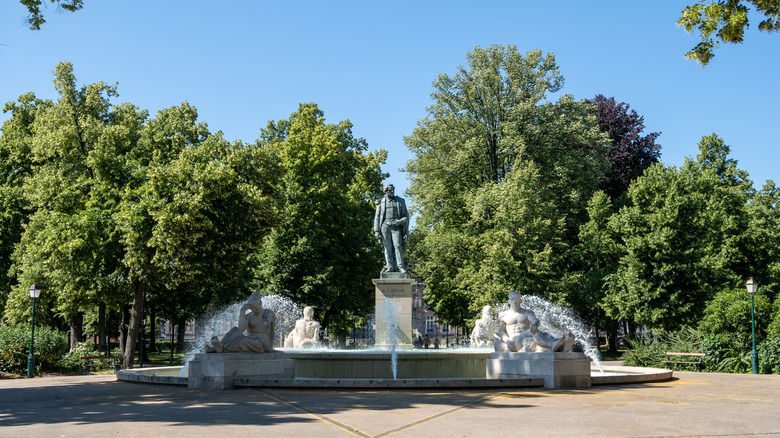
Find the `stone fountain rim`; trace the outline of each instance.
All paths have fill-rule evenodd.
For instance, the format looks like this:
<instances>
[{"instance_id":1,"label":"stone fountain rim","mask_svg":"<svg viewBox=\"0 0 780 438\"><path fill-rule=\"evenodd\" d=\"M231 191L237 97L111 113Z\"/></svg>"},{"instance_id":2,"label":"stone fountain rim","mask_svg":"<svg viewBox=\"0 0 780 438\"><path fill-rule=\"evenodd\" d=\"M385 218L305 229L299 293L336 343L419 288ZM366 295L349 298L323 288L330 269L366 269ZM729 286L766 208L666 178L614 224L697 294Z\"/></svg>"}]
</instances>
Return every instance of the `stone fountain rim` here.
<instances>
[{"instance_id":1,"label":"stone fountain rim","mask_svg":"<svg viewBox=\"0 0 780 438\"><path fill-rule=\"evenodd\" d=\"M439 378L401 379L333 379L297 378L295 379L239 379L236 386L299 388L341 388L345 389L376 388L404 389L435 388L476 388L543 387L543 379L532 378L522 379ZM673 371L664 369L620 366L603 366L604 372L623 373L619 375L600 375L595 367L591 368L591 381L593 386L617 384L638 384L665 381L673 379ZM167 373L178 373L184 366L170 366L117 371L117 379L129 382L170 385L187 386L189 378L162 374Z\"/></svg>"}]
</instances>

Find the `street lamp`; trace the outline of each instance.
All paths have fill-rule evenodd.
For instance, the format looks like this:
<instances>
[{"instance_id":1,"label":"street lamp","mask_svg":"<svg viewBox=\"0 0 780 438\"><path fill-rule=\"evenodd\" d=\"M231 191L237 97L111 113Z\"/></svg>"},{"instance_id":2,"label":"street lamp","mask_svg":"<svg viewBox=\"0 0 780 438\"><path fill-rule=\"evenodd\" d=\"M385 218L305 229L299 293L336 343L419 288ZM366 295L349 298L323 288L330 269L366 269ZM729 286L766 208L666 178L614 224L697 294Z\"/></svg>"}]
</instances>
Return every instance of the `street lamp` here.
<instances>
[{"instance_id":1,"label":"street lamp","mask_svg":"<svg viewBox=\"0 0 780 438\"><path fill-rule=\"evenodd\" d=\"M34 355L33 351L34 345L34 329L35 307L35 301L39 298L41 290L34 282L28 289L30 298L32 299L33 305L32 309L31 328L31 335L30 350L28 360L27 377L30 378L34 377Z\"/></svg>"},{"instance_id":2,"label":"street lamp","mask_svg":"<svg viewBox=\"0 0 780 438\"><path fill-rule=\"evenodd\" d=\"M757 356L755 336L755 328L754 305L754 296L758 289L759 284L751 277L746 284L747 290L751 297L751 312L752 334L752 374L758 374Z\"/></svg>"}]
</instances>

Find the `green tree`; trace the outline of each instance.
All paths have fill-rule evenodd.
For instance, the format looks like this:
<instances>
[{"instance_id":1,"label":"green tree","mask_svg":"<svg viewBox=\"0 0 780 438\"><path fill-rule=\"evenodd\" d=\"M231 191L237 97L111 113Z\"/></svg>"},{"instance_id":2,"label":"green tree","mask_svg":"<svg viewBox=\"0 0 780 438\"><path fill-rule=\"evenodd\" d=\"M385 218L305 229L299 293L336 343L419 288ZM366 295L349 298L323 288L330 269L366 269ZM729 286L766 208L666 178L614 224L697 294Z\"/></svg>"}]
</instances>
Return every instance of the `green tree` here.
<instances>
[{"instance_id":1,"label":"green tree","mask_svg":"<svg viewBox=\"0 0 780 438\"><path fill-rule=\"evenodd\" d=\"M646 168L659 161L661 146L654 141L661 133L655 132L640 136L644 129L644 118L638 115L635 110L630 110L630 105L623 102L617 103L615 99L598 94L592 99L585 100L594 106L600 129L609 135L611 142L607 155L607 159L610 164L610 169L607 178L602 182L601 187L611 198L616 199L626 191L632 181L642 174Z\"/></svg>"},{"instance_id":2,"label":"green tree","mask_svg":"<svg viewBox=\"0 0 780 438\"><path fill-rule=\"evenodd\" d=\"M693 5L686 6L677 22L678 26L684 27L687 32L697 32L701 38L701 42L686 54L687 58L706 66L714 55L714 49L719 46L722 42L735 44L743 41L745 29L749 27L749 16L751 4L755 9L756 13L762 14L765 18L759 23L758 30L772 32L780 30L780 0L720 0L716 1L702 0Z\"/></svg>"},{"instance_id":3,"label":"green tree","mask_svg":"<svg viewBox=\"0 0 780 438\"><path fill-rule=\"evenodd\" d=\"M26 21L31 30L40 30L40 26L46 22L43 16L43 13L40 7L46 5L45 0L19 0L19 2L27 8L29 14ZM57 4L57 9L73 12L80 10L83 6L83 0L48 0L52 4Z\"/></svg>"},{"instance_id":4,"label":"green tree","mask_svg":"<svg viewBox=\"0 0 780 438\"><path fill-rule=\"evenodd\" d=\"M18 97L17 102L9 102L5 104L3 111L12 115L3 124L0 139L0 313L4 313L5 305L12 286L16 284L15 276L9 274L12 263L12 255L15 247L21 239L25 223L31 211L24 194L25 181L34 173L31 152L33 137L33 125L38 114L50 107L52 102L39 99L31 92Z\"/></svg>"},{"instance_id":5,"label":"green tree","mask_svg":"<svg viewBox=\"0 0 780 438\"><path fill-rule=\"evenodd\" d=\"M609 224L610 218L616 213L610 198L606 193L599 191L594 194L588 205L589 221L581 226L579 233L579 241L575 248L570 274L575 282L568 300L575 313L598 329L604 329L607 333L609 350L617 353L617 320L606 313L601 305L606 295L610 279L617 269L619 259L623 252Z\"/></svg>"},{"instance_id":6,"label":"green tree","mask_svg":"<svg viewBox=\"0 0 780 438\"><path fill-rule=\"evenodd\" d=\"M523 57L514 46L496 46L478 48L467 54L468 66L459 66L454 77L441 73L434 83L433 104L405 143L414 156L406 166L412 180L408 192L417 207L417 228L411 252L417 263L413 273L426 281L426 301L445 323L461 324L465 305L475 314L484 305L505 301L510 290L543 295L564 302L571 279L565 275L567 253L577 238L577 228L587 219L586 204L604 176L608 166L605 157L608 140L599 130L590 105L563 94L556 103L547 101L547 94L559 91L564 84L553 55L531 50Z\"/></svg>"},{"instance_id":7,"label":"green tree","mask_svg":"<svg viewBox=\"0 0 780 438\"><path fill-rule=\"evenodd\" d=\"M745 237L745 274L749 277L754 277L761 282L761 292L777 300L780 283L780 210L780 192L772 180L768 180L761 189L756 192L746 207L750 221L748 231Z\"/></svg>"},{"instance_id":8,"label":"green tree","mask_svg":"<svg viewBox=\"0 0 780 438\"><path fill-rule=\"evenodd\" d=\"M743 285L729 289L725 289L717 292L707 304L699 328L704 338L702 343L708 356L706 360L716 369L725 371L736 370L746 373L750 368L750 362L744 363L739 358L749 355L752 349L752 330L750 296ZM756 344L760 344L767 336L767 330L772 313L772 303L764 293L757 293L754 298L756 333Z\"/></svg>"},{"instance_id":9,"label":"green tree","mask_svg":"<svg viewBox=\"0 0 780 438\"><path fill-rule=\"evenodd\" d=\"M214 296L203 289L208 285L232 294L236 291L220 285L235 284L249 254L257 248L268 231L277 224L279 167L276 158L257 145L227 142L218 134L210 135L205 124L197 121L197 110L186 103L160 111L155 118L129 104L112 105L108 98L116 95L116 88L101 82L78 88L71 64L63 62L56 67L54 84L60 98L54 103L36 101L31 94L21 97L19 103L5 106L15 113L5 125L0 147L3 197L17 203L7 210L2 225L11 231L23 227L19 237L9 236L8 243L13 246L12 291L4 311L8 321L25 319L30 307L25 288L34 281L46 290L41 308L42 321L60 316L70 319L73 342L79 339L84 314L101 308L99 320L105 320L105 310L133 301L124 365L130 368L146 295L169 294L180 309L193 310Z\"/></svg>"},{"instance_id":10,"label":"green tree","mask_svg":"<svg viewBox=\"0 0 780 438\"><path fill-rule=\"evenodd\" d=\"M359 320L369 314L373 301L371 278L381 270L381 254L373 236L374 201L381 196L381 182L386 176L379 168L386 158L386 151L368 152L365 140L353 138L349 120L334 124L325 124L324 113L314 104L302 104L288 119L270 123L261 135L260 144L280 159L284 174L281 183L283 206L283 223L269 235L256 257L255 288L286 296L302 306L313 306L321 318L322 324L333 334L343 334Z\"/></svg>"},{"instance_id":11,"label":"green tree","mask_svg":"<svg viewBox=\"0 0 780 438\"><path fill-rule=\"evenodd\" d=\"M147 294L173 294L172 301L180 307L198 309L193 303L202 302L203 289L186 289L196 284L211 285L234 281L248 256L277 222L277 186L279 170L275 159L262 148L237 142L229 143L218 134L208 134L206 123L197 123L197 109L185 103L159 112L145 127L135 149L129 153L134 171L118 207L118 230L124 250L123 264L128 270L126 281L132 288L132 307L124 363L127 368L132 366L134 349Z\"/></svg>"},{"instance_id":12,"label":"green tree","mask_svg":"<svg viewBox=\"0 0 780 438\"><path fill-rule=\"evenodd\" d=\"M652 328L671 330L698 322L703 314L706 302L725 285L736 285L745 278L746 268L744 252L748 222L745 206L751 195L752 185L744 171L738 169L735 162L728 158L729 147L716 135L703 138L699 145L700 152L696 160L687 159L682 169L657 164L651 167L631 185L627 193L627 205L609 219L609 226L620 246L621 254L616 272L610 279L609 288L604 300L605 309L611 317L626 317Z\"/></svg>"},{"instance_id":13,"label":"green tree","mask_svg":"<svg viewBox=\"0 0 780 438\"><path fill-rule=\"evenodd\" d=\"M22 187L28 214L23 234L14 251L15 271L18 283L8 302L5 314L10 321L18 320L28 309L27 286L34 281L44 287L55 304L54 312L71 321L71 347L81 338L82 316L90 302L104 301L108 290L117 290L109 286L118 267L117 258L118 245L112 234L111 203L117 200L116 192L104 189L115 184L111 164L117 154L121 156L121 142L110 132L121 133L132 131L146 114L128 106L112 109L108 99L116 93L116 88L101 82L78 88L71 64L62 62L56 66L54 84L59 96L57 103L38 105L34 120L29 126L29 136L10 135L7 142L19 155L25 154L28 161L15 160L25 172ZM13 107L24 116L25 108ZM19 100L31 102L31 94Z\"/></svg>"}]
</instances>

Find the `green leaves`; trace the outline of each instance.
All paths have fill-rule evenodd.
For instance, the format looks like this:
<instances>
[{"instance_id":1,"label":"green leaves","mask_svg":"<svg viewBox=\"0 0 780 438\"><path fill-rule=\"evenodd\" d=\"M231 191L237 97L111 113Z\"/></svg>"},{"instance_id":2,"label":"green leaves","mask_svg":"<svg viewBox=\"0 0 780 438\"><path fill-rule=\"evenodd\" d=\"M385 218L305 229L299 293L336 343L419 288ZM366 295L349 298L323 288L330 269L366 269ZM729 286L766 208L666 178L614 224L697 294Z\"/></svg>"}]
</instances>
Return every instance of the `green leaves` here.
<instances>
[{"instance_id":1,"label":"green leaves","mask_svg":"<svg viewBox=\"0 0 780 438\"><path fill-rule=\"evenodd\" d=\"M255 257L255 287L292 298L296 303L313 306L325 326L333 333L343 333L369 313L373 302L371 278L375 278L381 268L379 247L374 240L372 231L375 200L381 196L381 184L386 175L380 171L386 156L386 151L370 153L364 140L353 138L349 120L333 125L325 123L324 113L314 104L302 104L288 119L270 123L261 136L259 146L279 159L283 174L280 186L283 201L283 221L268 237Z\"/></svg>"},{"instance_id":2,"label":"green leaves","mask_svg":"<svg viewBox=\"0 0 780 438\"><path fill-rule=\"evenodd\" d=\"M703 138L699 145L700 153L695 161L689 159L681 169L658 164L651 167L630 186L626 198L626 205L608 219L608 231L617 246L619 258L606 286L607 292L602 304L613 318L625 317L650 327L673 331L686 324L696 324L705 312L705 303L725 285L734 285L755 274L749 256L751 219L748 213L753 195L752 185L745 172L736 167L736 162L728 158L729 148L718 136L712 135ZM593 216L587 230L605 221L602 216Z\"/></svg>"},{"instance_id":3,"label":"green leaves","mask_svg":"<svg viewBox=\"0 0 780 438\"><path fill-rule=\"evenodd\" d=\"M27 8L29 14L26 20L31 30L40 30L40 26L46 22L41 11L41 5L45 5L45 0L19 0L19 2ZM48 0L52 4L56 3L59 9L74 12L81 9L83 6L83 0Z\"/></svg>"},{"instance_id":4,"label":"green leaves","mask_svg":"<svg viewBox=\"0 0 780 438\"><path fill-rule=\"evenodd\" d=\"M133 299L134 306L127 352L131 355L146 294L165 296L159 303L192 312L208 300L231 301L248 256L279 221L278 185L280 173L278 159L257 145L230 144L219 135L209 134L206 124L198 121L197 110L186 103L162 110L154 118L130 104L113 105L109 99L116 95L116 88L102 82L79 87L70 63L60 63L55 70L54 84L59 96L57 102L40 101L30 93L4 108L14 114L5 124L0 143L0 200L4 209L0 224L4 232L0 255L7 266L9 252L13 250L13 280L4 281L2 293L10 295L4 312L8 321L24 320L29 304L25 289L34 280L48 291L41 303L41 320L71 316L94 309L99 301L116 307ZM230 298L213 297L229 290ZM17 284L9 294L11 281Z\"/></svg>"},{"instance_id":5,"label":"green leaves","mask_svg":"<svg viewBox=\"0 0 780 438\"><path fill-rule=\"evenodd\" d=\"M475 313L484 305L504 301L509 290L563 298L570 281L563 274L567 254L576 238L576 229L585 218L585 204L608 168L605 158L607 139L599 130L588 105L564 94L556 103L547 102L547 93L560 91L563 81L553 55L531 50L523 57L514 46L496 46L478 48L467 55L468 67L459 66L454 77L442 73L434 83L433 104L405 143L415 157L405 167L411 177L409 192L416 206L418 230L413 238L412 257L419 264L414 272L426 280L426 300L444 322L457 323L462 317L460 312L466 302Z\"/></svg>"},{"instance_id":6,"label":"green leaves","mask_svg":"<svg viewBox=\"0 0 780 438\"><path fill-rule=\"evenodd\" d=\"M712 1L707 4L703 0L693 5L686 6L677 22L678 26L682 26L689 33L698 32L702 41L686 54L687 58L706 66L714 55L714 49L719 46L721 42L730 43L739 43L743 41L745 29L749 26L748 14L750 10L747 5L753 5L756 11L763 14L766 18L759 23L759 30L769 32L777 30L780 17L780 1L774 0L724 0Z\"/></svg>"}]
</instances>

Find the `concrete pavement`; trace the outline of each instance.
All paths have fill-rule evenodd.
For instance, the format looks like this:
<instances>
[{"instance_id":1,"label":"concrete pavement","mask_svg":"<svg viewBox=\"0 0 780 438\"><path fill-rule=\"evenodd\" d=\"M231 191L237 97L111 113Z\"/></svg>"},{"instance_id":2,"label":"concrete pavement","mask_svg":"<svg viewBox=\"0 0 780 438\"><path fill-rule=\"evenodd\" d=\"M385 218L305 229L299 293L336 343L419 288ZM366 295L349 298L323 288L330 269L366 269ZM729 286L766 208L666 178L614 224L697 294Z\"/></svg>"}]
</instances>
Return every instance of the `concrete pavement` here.
<instances>
[{"instance_id":1,"label":"concrete pavement","mask_svg":"<svg viewBox=\"0 0 780 438\"><path fill-rule=\"evenodd\" d=\"M632 385L601 386L583 390L524 389L491 391L479 390L389 390L367 391L267 389L245 389L217 392L193 391L182 387L138 384L116 381L114 376L87 376L0 380L0 436L5 437L106 437L222 437L248 436L299 437L321 436L400 437L493 437L511 435L579 437L600 436L649 437L668 436L780 436L780 376L675 372L675 379L666 382Z\"/></svg>"}]
</instances>

